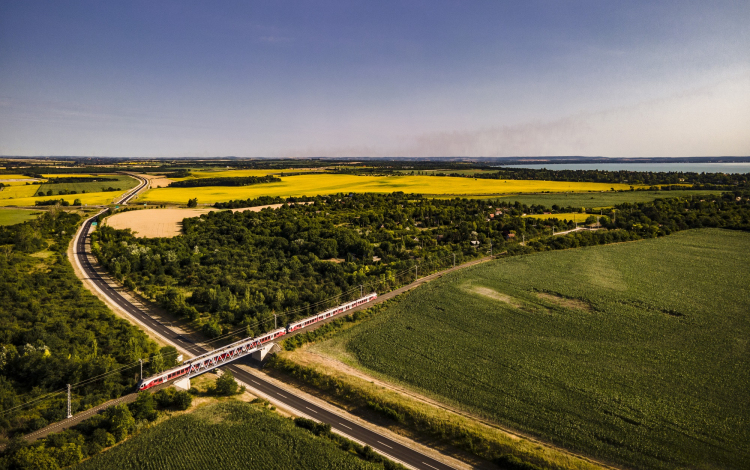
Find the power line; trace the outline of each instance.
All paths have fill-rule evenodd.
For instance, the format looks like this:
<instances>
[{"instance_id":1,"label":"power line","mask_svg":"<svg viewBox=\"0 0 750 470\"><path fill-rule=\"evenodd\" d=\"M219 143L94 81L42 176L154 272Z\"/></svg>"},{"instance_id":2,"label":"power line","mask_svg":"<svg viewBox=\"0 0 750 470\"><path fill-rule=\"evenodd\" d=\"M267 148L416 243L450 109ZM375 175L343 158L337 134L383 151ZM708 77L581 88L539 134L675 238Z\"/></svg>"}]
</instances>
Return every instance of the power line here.
<instances>
[{"instance_id":1,"label":"power line","mask_svg":"<svg viewBox=\"0 0 750 470\"><path fill-rule=\"evenodd\" d=\"M123 366L69 385L65 387L11 408L1 411L0 416L23 408L35 403L48 399L66 392L70 389L76 389L94 382L142 363L142 359L139 359ZM369 282L352 287L345 291L338 294L319 301L304 307L300 307L282 314L277 314L278 317L285 317L302 311L312 307L316 307L349 294L357 290L361 290L366 286L373 286L381 283L381 280L374 279ZM263 321L259 320L242 328L227 333L203 343L207 345L234 335L250 326L258 326L270 322L270 319ZM436 263L449 258L455 258L455 253L451 253L443 257L423 262L421 266L431 265L435 266ZM392 274L393 278L397 278L403 276L410 276L412 267L409 267ZM179 351L177 351L161 356L165 359L179 355ZM148 363L151 364L154 360L149 358ZM421 264L415 263L415 268Z\"/></svg>"}]
</instances>

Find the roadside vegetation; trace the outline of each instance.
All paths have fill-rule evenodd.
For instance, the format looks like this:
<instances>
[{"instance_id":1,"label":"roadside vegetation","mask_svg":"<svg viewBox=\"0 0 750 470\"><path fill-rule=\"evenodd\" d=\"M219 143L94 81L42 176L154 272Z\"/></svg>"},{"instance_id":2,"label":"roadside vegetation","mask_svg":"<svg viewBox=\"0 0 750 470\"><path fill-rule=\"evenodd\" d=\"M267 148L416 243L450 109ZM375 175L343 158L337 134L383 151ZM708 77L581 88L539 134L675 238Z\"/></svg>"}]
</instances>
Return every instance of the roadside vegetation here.
<instances>
[{"instance_id":1,"label":"roadside vegetation","mask_svg":"<svg viewBox=\"0 0 750 470\"><path fill-rule=\"evenodd\" d=\"M537 254L495 261L452 273L406 295L391 308L312 349L330 354L344 362L505 426L594 457L635 468L742 468L750 464L748 422L750 406L745 390L749 380L745 339L750 333L746 315L750 305L744 288L750 281L750 235L744 232L709 229L688 231L665 238L641 242ZM358 378L343 378L341 373L324 373L309 364L296 364L283 356L275 359L274 366L343 400L372 400L387 418L412 425L430 435L445 434L450 441L485 452L480 440L451 429L449 423L410 404Z\"/></svg>"}]
</instances>

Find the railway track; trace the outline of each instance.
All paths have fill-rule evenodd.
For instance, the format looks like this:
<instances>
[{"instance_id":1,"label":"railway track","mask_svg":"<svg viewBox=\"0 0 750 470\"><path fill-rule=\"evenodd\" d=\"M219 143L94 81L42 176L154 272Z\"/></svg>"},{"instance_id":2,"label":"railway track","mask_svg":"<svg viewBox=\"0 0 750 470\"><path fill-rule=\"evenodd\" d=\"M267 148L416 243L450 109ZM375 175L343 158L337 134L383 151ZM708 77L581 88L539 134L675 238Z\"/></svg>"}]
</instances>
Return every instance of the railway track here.
<instances>
[{"instance_id":1,"label":"railway track","mask_svg":"<svg viewBox=\"0 0 750 470\"><path fill-rule=\"evenodd\" d=\"M236 365L232 364L223 367L232 372L238 381L242 382L251 392L268 399L272 403L293 410L296 414L304 416L329 424L337 432L363 444L368 445L380 453L409 467L422 470L446 470L454 468L421 452L366 427L339 414L293 394L287 389L278 386L260 376L250 373ZM186 335L176 332L129 301L101 275L97 272L88 255L86 242L92 223L97 216L87 219L77 234L74 243L74 256L84 276L100 294L106 297L137 322L158 336L165 342L190 355L198 355L209 351ZM383 301L438 275L434 274L421 279L418 282L382 296ZM357 308L369 307L372 303ZM134 197L137 191L127 198Z\"/></svg>"}]
</instances>

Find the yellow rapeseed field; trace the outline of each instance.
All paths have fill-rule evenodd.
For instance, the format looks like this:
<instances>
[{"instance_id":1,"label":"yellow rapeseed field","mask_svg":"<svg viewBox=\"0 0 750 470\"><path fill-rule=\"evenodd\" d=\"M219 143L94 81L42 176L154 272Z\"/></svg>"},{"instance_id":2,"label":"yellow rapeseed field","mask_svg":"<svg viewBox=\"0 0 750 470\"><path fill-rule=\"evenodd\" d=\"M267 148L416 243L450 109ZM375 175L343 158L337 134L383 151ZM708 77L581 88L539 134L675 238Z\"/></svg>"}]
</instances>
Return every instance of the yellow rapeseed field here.
<instances>
[{"instance_id":1,"label":"yellow rapeseed field","mask_svg":"<svg viewBox=\"0 0 750 470\"><path fill-rule=\"evenodd\" d=\"M27 185L27 183L39 185L41 183L32 181L15 180L5 181L0 180L4 185L9 186L23 186ZM44 181L46 180L42 180L40 181Z\"/></svg>"},{"instance_id":2,"label":"yellow rapeseed field","mask_svg":"<svg viewBox=\"0 0 750 470\"><path fill-rule=\"evenodd\" d=\"M389 193L399 191L429 195L451 195L462 196L544 192L575 192L619 190L630 189L629 185L620 184L525 180L498 180L427 176L362 176L331 174L316 174L282 177L282 182L239 187L158 188L150 190L140 197L141 202L151 202L186 203L191 198L197 197L200 203L226 202L230 200L253 198L261 196L308 196L355 192ZM226 176L235 175L239 172L226 172Z\"/></svg>"},{"instance_id":3,"label":"yellow rapeseed field","mask_svg":"<svg viewBox=\"0 0 750 470\"><path fill-rule=\"evenodd\" d=\"M535 218L544 219L556 218L560 220L566 220L580 223L584 222L591 215L584 213L560 213L556 214L535 214L527 215L527 217L531 217Z\"/></svg>"},{"instance_id":4,"label":"yellow rapeseed field","mask_svg":"<svg viewBox=\"0 0 750 470\"><path fill-rule=\"evenodd\" d=\"M38 189L39 189L40 185L36 185L16 184L14 184L0 188L0 204L2 204L2 201L13 198L13 199L30 197L34 195Z\"/></svg>"},{"instance_id":5,"label":"yellow rapeseed field","mask_svg":"<svg viewBox=\"0 0 750 470\"><path fill-rule=\"evenodd\" d=\"M31 179L30 177L25 175L19 174L0 174L0 181L5 180L17 179L22 180L26 180Z\"/></svg>"}]
</instances>

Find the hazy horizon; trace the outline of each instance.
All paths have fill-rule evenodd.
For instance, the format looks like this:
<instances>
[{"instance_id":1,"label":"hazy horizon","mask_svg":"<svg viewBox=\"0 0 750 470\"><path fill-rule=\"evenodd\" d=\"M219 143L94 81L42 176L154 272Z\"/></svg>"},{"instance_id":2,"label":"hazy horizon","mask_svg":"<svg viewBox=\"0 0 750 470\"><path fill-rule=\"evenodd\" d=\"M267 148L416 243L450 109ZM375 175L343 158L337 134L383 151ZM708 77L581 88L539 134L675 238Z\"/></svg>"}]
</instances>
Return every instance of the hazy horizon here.
<instances>
[{"instance_id":1,"label":"hazy horizon","mask_svg":"<svg viewBox=\"0 0 750 470\"><path fill-rule=\"evenodd\" d=\"M628 158L750 155L750 125L750 2L632 2L628 4L592 2L379 2L371 5L342 2L203 3L199 2L30 2L0 3L0 155L64 155L128 157L333 157L384 158L452 155L468 157L582 155Z\"/></svg>"}]
</instances>

